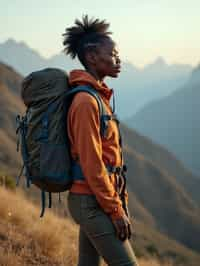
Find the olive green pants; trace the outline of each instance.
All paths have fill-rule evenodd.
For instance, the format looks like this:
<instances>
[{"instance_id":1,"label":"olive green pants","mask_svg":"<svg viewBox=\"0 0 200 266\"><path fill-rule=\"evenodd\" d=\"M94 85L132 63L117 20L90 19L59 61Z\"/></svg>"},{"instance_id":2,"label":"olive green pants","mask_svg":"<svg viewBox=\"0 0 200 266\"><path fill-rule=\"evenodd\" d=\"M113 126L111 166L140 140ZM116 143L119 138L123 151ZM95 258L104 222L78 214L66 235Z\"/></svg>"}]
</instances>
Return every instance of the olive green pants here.
<instances>
[{"instance_id":1,"label":"olive green pants","mask_svg":"<svg viewBox=\"0 0 200 266\"><path fill-rule=\"evenodd\" d=\"M73 193L69 193L68 198L68 207L71 215L75 222L80 225L79 238L79 249L78 266L101 266L101 257L110 266L138 266L135 255L129 241L127 240L123 242L117 238L114 225L108 215L105 214L102 209L93 195L83 195Z\"/></svg>"}]
</instances>

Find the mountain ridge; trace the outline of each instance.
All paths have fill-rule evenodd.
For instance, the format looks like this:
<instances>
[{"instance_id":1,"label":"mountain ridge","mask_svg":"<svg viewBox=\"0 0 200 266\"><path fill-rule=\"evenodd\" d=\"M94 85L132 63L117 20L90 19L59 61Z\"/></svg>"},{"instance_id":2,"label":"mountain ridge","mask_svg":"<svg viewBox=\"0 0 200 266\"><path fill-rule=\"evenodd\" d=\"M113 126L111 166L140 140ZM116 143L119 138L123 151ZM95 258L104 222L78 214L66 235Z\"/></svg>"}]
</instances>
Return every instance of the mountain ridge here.
<instances>
[{"instance_id":1,"label":"mountain ridge","mask_svg":"<svg viewBox=\"0 0 200 266\"><path fill-rule=\"evenodd\" d=\"M140 69L135 66L131 63L122 60L122 70L117 80L113 79L108 81L108 84L112 89L114 86L117 98L116 106L121 119L129 117L142 108L145 104L154 99L159 99L167 95L173 91L178 87L184 84L193 68L189 65L183 65L179 64L169 65L164 62L164 59L158 58L153 62ZM23 75L26 75L33 71L48 67L57 67L69 71L75 68L82 68L78 60L71 60L71 58L63 53L59 53L48 58L44 58L35 50L31 48L23 42L16 42L15 40L11 40L2 44L0 42L0 60L9 65L11 65L19 72Z\"/></svg>"}]
</instances>

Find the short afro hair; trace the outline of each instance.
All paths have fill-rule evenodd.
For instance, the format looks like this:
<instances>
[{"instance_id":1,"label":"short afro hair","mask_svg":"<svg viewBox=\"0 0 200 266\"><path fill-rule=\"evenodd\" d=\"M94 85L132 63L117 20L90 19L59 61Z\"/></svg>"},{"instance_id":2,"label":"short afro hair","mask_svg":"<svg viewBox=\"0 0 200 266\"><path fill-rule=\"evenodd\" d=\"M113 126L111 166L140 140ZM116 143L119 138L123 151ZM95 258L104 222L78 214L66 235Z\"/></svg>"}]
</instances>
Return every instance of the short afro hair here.
<instances>
[{"instance_id":1,"label":"short afro hair","mask_svg":"<svg viewBox=\"0 0 200 266\"><path fill-rule=\"evenodd\" d=\"M86 66L85 57L85 53L90 50L90 51L96 49L98 45L102 43L105 39L110 39L109 35L113 33L108 31L110 24L103 20L96 19L92 18L90 19L89 20L88 15L84 15L81 21L77 19L75 21L75 25L71 27L67 28L66 27L65 33L61 34L64 36L63 45L65 46L64 51L68 56L69 54L73 60L76 56L77 56L80 62L85 66Z\"/></svg>"}]
</instances>

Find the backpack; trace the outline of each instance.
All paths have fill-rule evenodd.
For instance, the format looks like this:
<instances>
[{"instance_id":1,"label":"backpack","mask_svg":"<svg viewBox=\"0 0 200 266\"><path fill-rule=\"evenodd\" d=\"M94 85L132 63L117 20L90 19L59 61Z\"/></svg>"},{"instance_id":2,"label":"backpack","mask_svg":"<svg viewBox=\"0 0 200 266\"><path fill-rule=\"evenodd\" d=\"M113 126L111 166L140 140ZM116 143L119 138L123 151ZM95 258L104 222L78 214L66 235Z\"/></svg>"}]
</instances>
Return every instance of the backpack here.
<instances>
[{"instance_id":1,"label":"backpack","mask_svg":"<svg viewBox=\"0 0 200 266\"><path fill-rule=\"evenodd\" d=\"M42 207L40 217L44 216L45 206L45 192L49 192L49 208L51 208L52 194L50 193L63 192L70 188L75 177L84 179L80 166L74 163L70 155L70 149L69 140L67 135L66 120L68 110L75 94L79 92L86 92L93 96L97 101L99 109L100 119L100 133L102 137L106 137L106 132L108 125L107 121L112 118L106 112L100 96L96 90L89 86L79 86L71 89L68 84L68 76L64 71L54 68L47 68L30 74L23 80L22 85L21 96L27 108L24 116L20 117L20 115L16 116L17 124L17 128L16 132L19 136L17 146L18 152L20 145L23 162L23 167L17 179L17 185L19 184L19 180L24 171L28 188L32 183L41 189Z\"/></svg>"}]
</instances>

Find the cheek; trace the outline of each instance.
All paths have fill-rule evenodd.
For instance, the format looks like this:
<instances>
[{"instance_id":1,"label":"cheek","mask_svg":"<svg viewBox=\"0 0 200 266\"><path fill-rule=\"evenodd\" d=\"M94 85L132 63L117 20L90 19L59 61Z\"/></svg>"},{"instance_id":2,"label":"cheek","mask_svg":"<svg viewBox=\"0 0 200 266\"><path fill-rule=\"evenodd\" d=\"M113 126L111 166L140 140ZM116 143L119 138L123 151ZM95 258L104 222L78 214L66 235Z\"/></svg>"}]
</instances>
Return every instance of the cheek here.
<instances>
[{"instance_id":1,"label":"cheek","mask_svg":"<svg viewBox=\"0 0 200 266\"><path fill-rule=\"evenodd\" d=\"M107 56L109 55L101 54L103 55L99 56L97 67L98 71L104 75L106 76L109 75L114 75L113 72L114 67L115 63L114 61L113 63L113 57Z\"/></svg>"},{"instance_id":2,"label":"cheek","mask_svg":"<svg viewBox=\"0 0 200 266\"><path fill-rule=\"evenodd\" d=\"M105 67L109 66L113 66L115 62L114 61L113 57L111 57L106 54L102 54L100 58L101 64L107 66Z\"/></svg>"},{"instance_id":3,"label":"cheek","mask_svg":"<svg viewBox=\"0 0 200 266\"><path fill-rule=\"evenodd\" d=\"M114 64L113 60L110 58L108 58L104 57L103 59L102 57L101 64L101 69L105 71L106 72L108 72L113 68Z\"/></svg>"},{"instance_id":4,"label":"cheek","mask_svg":"<svg viewBox=\"0 0 200 266\"><path fill-rule=\"evenodd\" d=\"M115 63L114 59L111 57L107 58L105 58L105 63L110 66L113 66Z\"/></svg>"}]
</instances>

